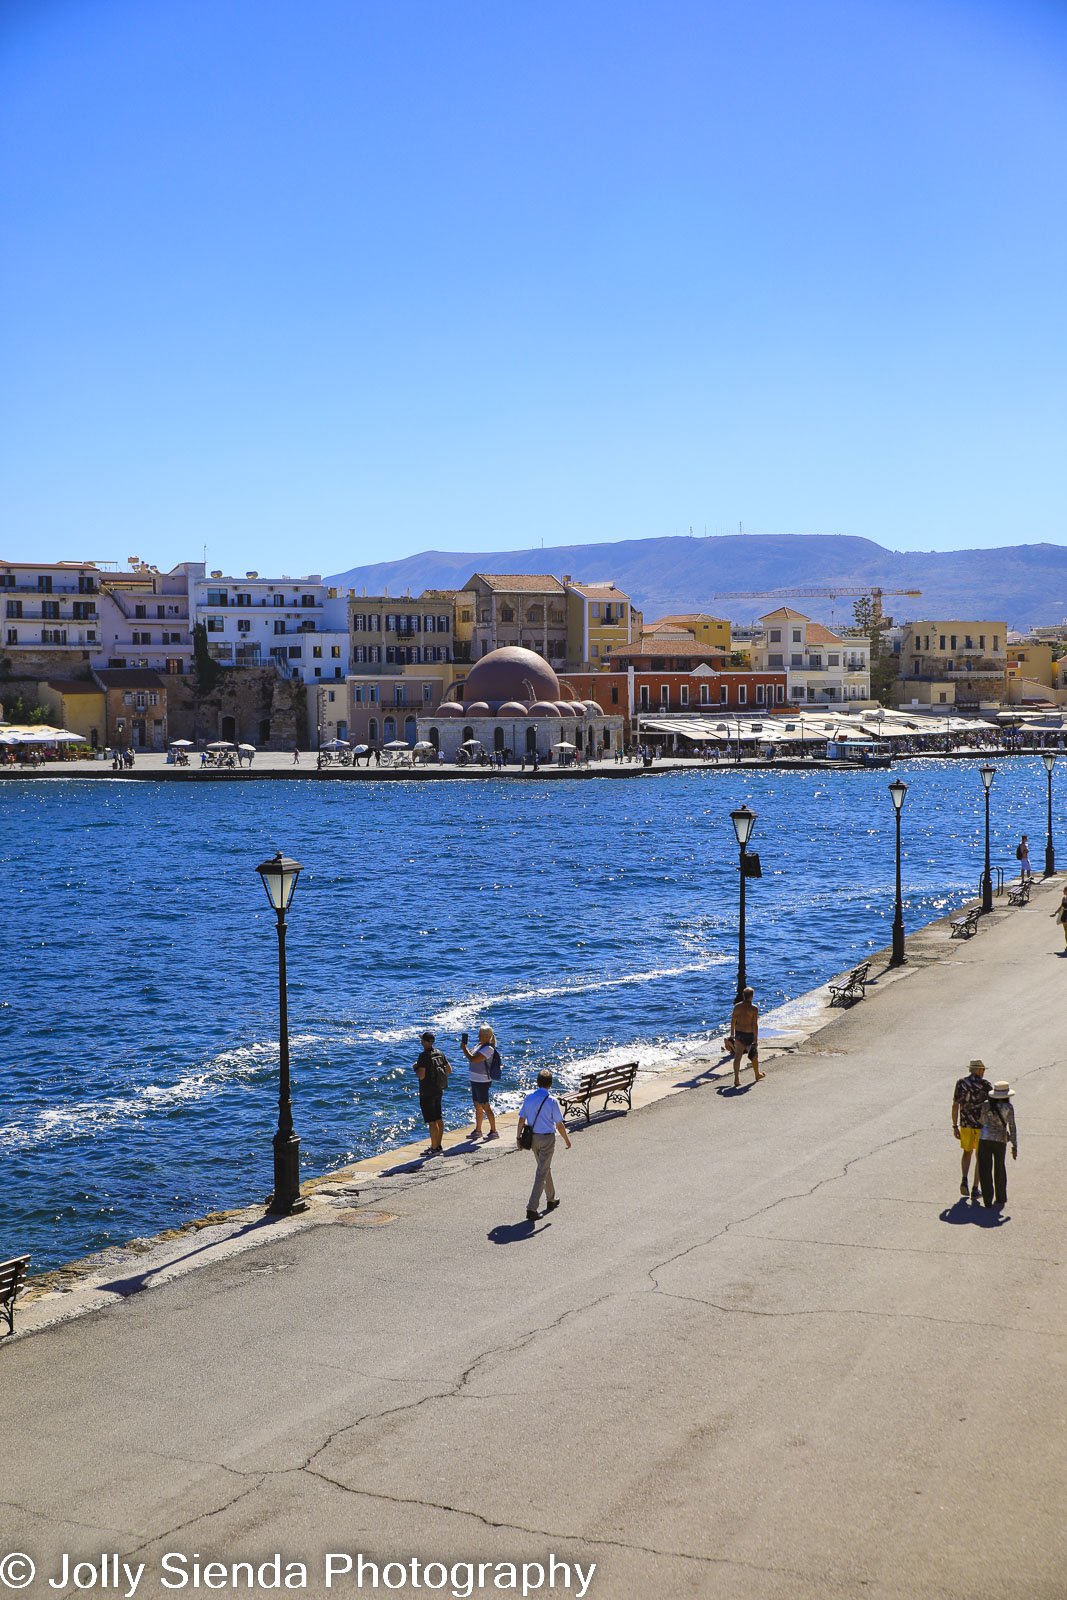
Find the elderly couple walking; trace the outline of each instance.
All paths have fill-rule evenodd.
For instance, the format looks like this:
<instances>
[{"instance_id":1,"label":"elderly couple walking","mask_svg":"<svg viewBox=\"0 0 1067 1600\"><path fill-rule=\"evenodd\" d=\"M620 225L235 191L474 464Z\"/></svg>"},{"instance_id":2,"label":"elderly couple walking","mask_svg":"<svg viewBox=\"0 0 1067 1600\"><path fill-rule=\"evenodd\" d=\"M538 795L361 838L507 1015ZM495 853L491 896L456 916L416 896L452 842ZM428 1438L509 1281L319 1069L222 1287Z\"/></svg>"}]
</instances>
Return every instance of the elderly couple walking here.
<instances>
[{"instance_id":1,"label":"elderly couple walking","mask_svg":"<svg viewBox=\"0 0 1067 1600\"><path fill-rule=\"evenodd\" d=\"M1007 1202L1007 1179L1006 1156L1009 1142L1013 1161L1017 1158L1018 1145L1015 1112L1011 1102L1014 1092L1006 1081L998 1081L991 1085L985 1080L985 1063L977 1059L970 1061L968 1075L956 1082L952 1105L952 1131L961 1144L961 1197L967 1197L971 1155L976 1156L974 1184L970 1189L970 1200L977 1202L980 1190L985 1208L999 1208Z\"/></svg>"}]
</instances>

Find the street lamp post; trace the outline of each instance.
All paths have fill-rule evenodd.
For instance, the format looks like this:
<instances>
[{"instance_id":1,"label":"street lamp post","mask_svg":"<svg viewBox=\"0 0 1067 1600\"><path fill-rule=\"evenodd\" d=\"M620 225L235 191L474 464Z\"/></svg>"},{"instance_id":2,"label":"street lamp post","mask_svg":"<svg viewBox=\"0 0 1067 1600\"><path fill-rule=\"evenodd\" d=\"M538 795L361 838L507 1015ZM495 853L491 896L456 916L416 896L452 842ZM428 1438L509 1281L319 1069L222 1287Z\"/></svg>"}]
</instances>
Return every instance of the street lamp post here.
<instances>
[{"instance_id":1,"label":"street lamp post","mask_svg":"<svg viewBox=\"0 0 1067 1600\"><path fill-rule=\"evenodd\" d=\"M901 813L908 785L900 779L896 779L888 785L895 812L896 836L896 888L895 911L892 934L892 955L889 965L897 968L905 963L904 925L903 918L901 878Z\"/></svg>"},{"instance_id":2,"label":"street lamp post","mask_svg":"<svg viewBox=\"0 0 1067 1600\"><path fill-rule=\"evenodd\" d=\"M1044 877L1048 878L1055 873L1055 855L1052 834L1052 781L1057 755L1055 750L1045 749L1040 753L1047 774L1047 839L1046 843Z\"/></svg>"},{"instance_id":3,"label":"street lamp post","mask_svg":"<svg viewBox=\"0 0 1067 1600\"><path fill-rule=\"evenodd\" d=\"M736 1001L740 1001L746 984L745 914L746 910L746 846L757 816L746 804L730 813L731 819L739 847L739 913L738 960Z\"/></svg>"},{"instance_id":4,"label":"street lamp post","mask_svg":"<svg viewBox=\"0 0 1067 1600\"><path fill-rule=\"evenodd\" d=\"M981 914L989 914L992 910L991 866L990 855L990 790L996 774L996 768L990 765L983 765L979 770L984 789L985 807L985 838L984 871L982 883Z\"/></svg>"},{"instance_id":5,"label":"street lamp post","mask_svg":"<svg viewBox=\"0 0 1067 1600\"><path fill-rule=\"evenodd\" d=\"M300 863L279 853L257 867L270 903L277 916L279 975L279 1103L278 1126L273 1142L274 1168L274 1190L267 1208L273 1214L286 1215L307 1210L307 1202L300 1195L299 1162L300 1141L294 1130L291 1102L285 947L285 918L302 868Z\"/></svg>"}]
</instances>

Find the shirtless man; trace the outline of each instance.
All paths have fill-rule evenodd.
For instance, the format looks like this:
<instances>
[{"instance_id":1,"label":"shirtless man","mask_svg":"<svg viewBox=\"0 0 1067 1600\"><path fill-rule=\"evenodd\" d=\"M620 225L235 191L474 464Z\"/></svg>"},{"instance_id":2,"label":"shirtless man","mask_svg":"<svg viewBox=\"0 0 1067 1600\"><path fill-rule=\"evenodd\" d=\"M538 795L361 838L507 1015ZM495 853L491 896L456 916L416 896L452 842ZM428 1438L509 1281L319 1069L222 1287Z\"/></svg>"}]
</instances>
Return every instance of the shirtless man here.
<instances>
[{"instance_id":1,"label":"shirtless man","mask_svg":"<svg viewBox=\"0 0 1067 1600\"><path fill-rule=\"evenodd\" d=\"M758 1063L758 1008L754 1003L754 990L747 986L742 993L742 997L734 1006L731 1017L730 1031L733 1042L734 1087L740 1087L740 1072L743 1059L747 1052L753 1069L755 1082L766 1076L760 1071Z\"/></svg>"}]
</instances>

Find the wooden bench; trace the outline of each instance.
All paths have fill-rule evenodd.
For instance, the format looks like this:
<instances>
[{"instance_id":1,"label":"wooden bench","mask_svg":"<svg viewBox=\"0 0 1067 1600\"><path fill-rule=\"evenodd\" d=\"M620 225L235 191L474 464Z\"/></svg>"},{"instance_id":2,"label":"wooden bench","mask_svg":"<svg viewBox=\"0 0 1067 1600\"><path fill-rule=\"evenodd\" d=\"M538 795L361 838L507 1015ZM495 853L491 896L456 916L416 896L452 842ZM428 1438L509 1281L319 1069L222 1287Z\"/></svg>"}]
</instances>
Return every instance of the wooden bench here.
<instances>
[{"instance_id":1,"label":"wooden bench","mask_svg":"<svg viewBox=\"0 0 1067 1600\"><path fill-rule=\"evenodd\" d=\"M1025 877L1016 888L1009 890L1008 900L1009 906L1028 906L1031 890L1032 880Z\"/></svg>"},{"instance_id":2,"label":"wooden bench","mask_svg":"<svg viewBox=\"0 0 1067 1600\"><path fill-rule=\"evenodd\" d=\"M635 1062L583 1075L577 1087L557 1096L565 1116L578 1109L584 1109L588 1123L591 1115L591 1099L603 1096L604 1102L602 1110L606 1110L610 1103L625 1104L627 1110L632 1109L631 1094L639 1064Z\"/></svg>"},{"instance_id":3,"label":"wooden bench","mask_svg":"<svg viewBox=\"0 0 1067 1600\"><path fill-rule=\"evenodd\" d=\"M865 988L868 978L870 962L865 962L854 968L842 984L829 984L830 1005L850 1005L865 997Z\"/></svg>"},{"instance_id":4,"label":"wooden bench","mask_svg":"<svg viewBox=\"0 0 1067 1600\"><path fill-rule=\"evenodd\" d=\"M13 1335L15 1302L20 1289L21 1283L31 1258L27 1255L0 1263L0 1316L7 1316L9 1333Z\"/></svg>"},{"instance_id":5,"label":"wooden bench","mask_svg":"<svg viewBox=\"0 0 1067 1600\"><path fill-rule=\"evenodd\" d=\"M981 912L980 906L974 906L962 916L951 919L950 938L969 938L976 933Z\"/></svg>"}]
</instances>

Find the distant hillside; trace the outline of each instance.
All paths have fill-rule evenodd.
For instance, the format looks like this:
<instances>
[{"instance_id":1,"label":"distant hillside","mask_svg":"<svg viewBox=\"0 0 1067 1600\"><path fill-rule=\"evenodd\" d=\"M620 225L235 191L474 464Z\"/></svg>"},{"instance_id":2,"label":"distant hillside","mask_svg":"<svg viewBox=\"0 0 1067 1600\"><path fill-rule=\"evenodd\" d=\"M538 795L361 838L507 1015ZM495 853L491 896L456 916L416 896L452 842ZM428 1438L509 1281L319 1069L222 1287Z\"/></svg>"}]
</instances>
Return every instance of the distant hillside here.
<instances>
[{"instance_id":1,"label":"distant hillside","mask_svg":"<svg viewBox=\"0 0 1067 1600\"><path fill-rule=\"evenodd\" d=\"M922 616L1002 619L1015 628L1062 622L1067 615L1067 545L1040 544L941 552L894 552L862 538L826 535L755 535L716 537L667 537L489 553L424 552L404 559L353 568L327 581L370 593L415 594L428 587L456 588L477 571L566 574L585 581L614 580L651 619L666 613L701 609L748 621L771 607L767 601L716 601L720 591L755 590L807 584L921 589L921 599L886 599L886 609L900 621ZM804 598L795 604L810 615L829 621L830 601ZM850 616L850 601L838 600L835 618L840 624Z\"/></svg>"}]
</instances>

